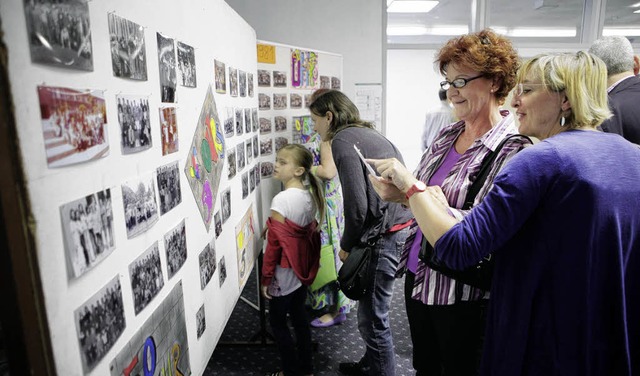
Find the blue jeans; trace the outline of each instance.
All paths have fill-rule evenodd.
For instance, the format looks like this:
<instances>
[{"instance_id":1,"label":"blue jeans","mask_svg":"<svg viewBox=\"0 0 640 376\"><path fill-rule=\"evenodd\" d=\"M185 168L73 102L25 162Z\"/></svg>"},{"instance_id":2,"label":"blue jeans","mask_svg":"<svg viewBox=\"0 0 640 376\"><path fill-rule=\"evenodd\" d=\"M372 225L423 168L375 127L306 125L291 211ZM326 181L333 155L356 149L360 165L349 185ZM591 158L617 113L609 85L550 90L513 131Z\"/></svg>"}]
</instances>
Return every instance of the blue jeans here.
<instances>
[{"instance_id":1,"label":"blue jeans","mask_svg":"<svg viewBox=\"0 0 640 376\"><path fill-rule=\"evenodd\" d=\"M395 375L395 353L389 319L389 311L391 302L396 271L401 253L409 230L406 228L394 233L386 234L380 238L373 249L374 253L370 265L372 278L367 294L359 301L358 310L358 328L366 346L366 352L360 362L364 369L368 369L369 375L391 376Z\"/></svg>"}]
</instances>

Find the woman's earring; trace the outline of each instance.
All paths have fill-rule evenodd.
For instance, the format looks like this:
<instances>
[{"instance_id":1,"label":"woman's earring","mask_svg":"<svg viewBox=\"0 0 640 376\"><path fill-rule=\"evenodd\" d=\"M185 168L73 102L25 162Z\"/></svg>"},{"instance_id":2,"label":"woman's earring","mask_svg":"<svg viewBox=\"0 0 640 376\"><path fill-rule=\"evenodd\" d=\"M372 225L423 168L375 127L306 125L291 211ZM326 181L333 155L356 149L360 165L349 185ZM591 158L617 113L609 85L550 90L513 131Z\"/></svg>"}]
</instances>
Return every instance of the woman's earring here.
<instances>
[{"instance_id":1,"label":"woman's earring","mask_svg":"<svg viewBox=\"0 0 640 376\"><path fill-rule=\"evenodd\" d=\"M560 120L560 126L563 127L565 126L566 120L564 116L562 116Z\"/></svg>"}]
</instances>

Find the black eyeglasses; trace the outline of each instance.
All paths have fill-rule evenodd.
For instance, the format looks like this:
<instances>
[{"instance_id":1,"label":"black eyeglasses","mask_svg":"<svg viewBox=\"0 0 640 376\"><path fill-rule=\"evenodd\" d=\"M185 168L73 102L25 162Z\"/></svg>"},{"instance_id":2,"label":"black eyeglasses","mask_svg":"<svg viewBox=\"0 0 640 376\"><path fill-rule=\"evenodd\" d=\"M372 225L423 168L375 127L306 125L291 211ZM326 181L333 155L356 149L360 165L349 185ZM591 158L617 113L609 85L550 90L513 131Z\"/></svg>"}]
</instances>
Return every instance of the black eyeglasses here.
<instances>
[{"instance_id":1,"label":"black eyeglasses","mask_svg":"<svg viewBox=\"0 0 640 376\"><path fill-rule=\"evenodd\" d=\"M469 82L478 78L484 77L484 75L481 75L474 77L466 79L467 78L460 78L456 79L451 82L447 81L446 80L441 82L440 85L442 89L447 90L452 86L457 89L465 87Z\"/></svg>"}]
</instances>

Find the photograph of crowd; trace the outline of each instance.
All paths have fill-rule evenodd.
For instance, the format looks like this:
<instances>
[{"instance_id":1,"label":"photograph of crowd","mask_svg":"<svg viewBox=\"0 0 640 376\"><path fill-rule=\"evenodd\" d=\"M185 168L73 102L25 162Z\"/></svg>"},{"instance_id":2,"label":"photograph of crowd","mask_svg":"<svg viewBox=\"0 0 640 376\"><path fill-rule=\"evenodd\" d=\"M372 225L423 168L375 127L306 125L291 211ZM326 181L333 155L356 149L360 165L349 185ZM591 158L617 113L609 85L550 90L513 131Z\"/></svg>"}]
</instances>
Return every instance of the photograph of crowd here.
<instances>
[{"instance_id":1,"label":"photograph of crowd","mask_svg":"<svg viewBox=\"0 0 640 376\"><path fill-rule=\"evenodd\" d=\"M253 138L252 144L253 148L253 156L257 158L258 156L259 158L259 140L258 135L255 135Z\"/></svg>"},{"instance_id":2,"label":"photograph of crowd","mask_svg":"<svg viewBox=\"0 0 640 376\"><path fill-rule=\"evenodd\" d=\"M240 108L236 108L235 110L235 114L236 134L241 136L244 132L244 119L243 110Z\"/></svg>"},{"instance_id":3,"label":"photograph of crowd","mask_svg":"<svg viewBox=\"0 0 640 376\"><path fill-rule=\"evenodd\" d=\"M273 154L273 140L271 139L260 140L260 156L269 155Z\"/></svg>"},{"instance_id":4,"label":"photograph of crowd","mask_svg":"<svg viewBox=\"0 0 640 376\"><path fill-rule=\"evenodd\" d=\"M222 192L220 198L221 204L222 218L222 222L225 223L229 219L231 212L231 188L228 188Z\"/></svg>"},{"instance_id":5,"label":"photograph of crowd","mask_svg":"<svg viewBox=\"0 0 640 376\"><path fill-rule=\"evenodd\" d=\"M123 154L129 154L145 150L152 147L151 129L149 109L149 102L147 97L135 96L117 95L118 111L118 118L121 129L121 145Z\"/></svg>"},{"instance_id":6,"label":"photograph of crowd","mask_svg":"<svg viewBox=\"0 0 640 376\"><path fill-rule=\"evenodd\" d=\"M104 92L89 90L78 90L60 87L38 86L38 91L45 150L47 161L49 167L59 167L88 161L105 157L109 152L109 148L106 125L107 121Z\"/></svg>"},{"instance_id":7,"label":"photograph of crowd","mask_svg":"<svg viewBox=\"0 0 640 376\"><path fill-rule=\"evenodd\" d=\"M129 265L129 272L133 297L135 314L138 315L154 298L163 287L164 283L159 252L158 242L156 241L140 256Z\"/></svg>"},{"instance_id":8,"label":"photograph of crowd","mask_svg":"<svg viewBox=\"0 0 640 376\"><path fill-rule=\"evenodd\" d=\"M240 97L246 97L246 95L247 89L246 91L247 81L246 72L239 70L238 73L239 89L239 93Z\"/></svg>"},{"instance_id":9,"label":"photograph of crowd","mask_svg":"<svg viewBox=\"0 0 640 376\"><path fill-rule=\"evenodd\" d=\"M252 131L251 116L251 109L249 108L245 108L244 111L244 117L245 133L249 133Z\"/></svg>"},{"instance_id":10,"label":"photograph of crowd","mask_svg":"<svg viewBox=\"0 0 640 376\"><path fill-rule=\"evenodd\" d=\"M273 94L273 109L276 110L282 110L287 108L287 94Z\"/></svg>"},{"instance_id":11,"label":"photograph of crowd","mask_svg":"<svg viewBox=\"0 0 640 376\"><path fill-rule=\"evenodd\" d=\"M74 317L82 362L83 373L88 374L111 349L126 327L123 305L122 292L119 277L116 276L81 306L74 311Z\"/></svg>"},{"instance_id":12,"label":"photograph of crowd","mask_svg":"<svg viewBox=\"0 0 640 376\"><path fill-rule=\"evenodd\" d=\"M245 155L245 149L244 142L242 142L236 146L236 153L237 167L237 171L242 171L244 168L246 164Z\"/></svg>"},{"instance_id":13,"label":"photograph of crowd","mask_svg":"<svg viewBox=\"0 0 640 376\"><path fill-rule=\"evenodd\" d=\"M244 199L248 196L249 192L248 177L248 172L244 172L241 177L242 185L242 198Z\"/></svg>"},{"instance_id":14,"label":"photograph of crowd","mask_svg":"<svg viewBox=\"0 0 640 376\"><path fill-rule=\"evenodd\" d=\"M83 274L101 261L112 252L115 247L112 203L110 189L106 189L63 205L60 208L68 274L69 278L76 278Z\"/></svg>"},{"instance_id":15,"label":"photograph of crowd","mask_svg":"<svg viewBox=\"0 0 640 376\"><path fill-rule=\"evenodd\" d=\"M130 239L144 232L156 223L159 217L156 199L155 188L152 177L148 175L140 179L123 183L121 186L127 236Z\"/></svg>"},{"instance_id":16,"label":"photograph of crowd","mask_svg":"<svg viewBox=\"0 0 640 376\"><path fill-rule=\"evenodd\" d=\"M254 77L253 73L247 73L247 88L248 96L250 97L254 97Z\"/></svg>"},{"instance_id":17,"label":"photograph of crowd","mask_svg":"<svg viewBox=\"0 0 640 376\"><path fill-rule=\"evenodd\" d=\"M275 143L276 153L282 148L288 144L288 139L284 137L276 137L275 139Z\"/></svg>"},{"instance_id":18,"label":"photograph of crowd","mask_svg":"<svg viewBox=\"0 0 640 376\"><path fill-rule=\"evenodd\" d=\"M331 89L338 90L342 89L341 88L341 83L340 78L336 77L331 77Z\"/></svg>"},{"instance_id":19,"label":"photograph of crowd","mask_svg":"<svg viewBox=\"0 0 640 376\"><path fill-rule=\"evenodd\" d=\"M257 72L258 78L258 86L261 87L270 87L271 85L271 72L267 70L263 70L259 69Z\"/></svg>"},{"instance_id":20,"label":"photograph of crowd","mask_svg":"<svg viewBox=\"0 0 640 376\"><path fill-rule=\"evenodd\" d=\"M229 88L230 96L235 97L239 96L238 95L238 72L236 68L229 67Z\"/></svg>"},{"instance_id":21,"label":"photograph of crowd","mask_svg":"<svg viewBox=\"0 0 640 376\"><path fill-rule=\"evenodd\" d=\"M285 71L273 71L273 86L276 87L287 87L287 75Z\"/></svg>"},{"instance_id":22,"label":"photograph of crowd","mask_svg":"<svg viewBox=\"0 0 640 376\"><path fill-rule=\"evenodd\" d=\"M270 110L271 108L271 98L268 94L259 93L259 109L262 110Z\"/></svg>"},{"instance_id":23,"label":"photograph of crowd","mask_svg":"<svg viewBox=\"0 0 640 376\"><path fill-rule=\"evenodd\" d=\"M31 0L24 1L25 9L25 15L32 62L48 64L63 67L89 71L93 71L92 46L89 11L87 2L79 0Z\"/></svg>"},{"instance_id":24,"label":"photograph of crowd","mask_svg":"<svg viewBox=\"0 0 640 376\"><path fill-rule=\"evenodd\" d=\"M227 151L228 173L228 179L229 179L233 178L236 174L237 165L236 158L236 148L232 148L228 150Z\"/></svg>"},{"instance_id":25,"label":"photograph of crowd","mask_svg":"<svg viewBox=\"0 0 640 376\"><path fill-rule=\"evenodd\" d=\"M256 184L255 175L255 169L253 168L251 168L249 172L249 183L250 193L252 193L255 189Z\"/></svg>"},{"instance_id":26,"label":"photograph of crowd","mask_svg":"<svg viewBox=\"0 0 640 376\"><path fill-rule=\"evenodd\" d=\"M161 102L166 103L175 103L175 93L177 84L176 69L176 63L174 39L166 37L157 32L157 42L161 97Z\"/></svg>"},{"instance_id":27,"label":"photograph of crowd","mask_svg":"<svg viewBox=\"0 0 640 376\"><path fill-rule=\"evenodd\" d=\"M273 175L274 167L274 166L272 162L261 162L260 165L260 174L261 178L269 178Z\"/></svg>"},{"instance_id":28,"label":"photograph of crowd","mask_svg":"<svg viewBox=\"0 0 640 376\"><path fill-rule=\"evenodd\" d=\"M257 131L259 130L258 113L258 109L257 108L253 108L251 111L252 125L252 131L256 132Z\"/></svg>"},{"instance_id":29,"label":"photograph of crowd","mask_svg":"<svg viewBox=\"0 0 640 376\"><path fill-rule=\"evenodd\" d=\"M305 108L308 108L311 103L312 99L312 94L304 94L304 98Z\"/></svg>"},{"instance_id":30,"label":"photograph of crowd","mask_svg":"<svg viewBox=\"0 0 640 376\"><path fill-rule=\"evenodd\" d=\"M261 178L260 171L260 165L259 163L252 169L254 170L255 182L256 188L260 183L260 176Z\"/></svg>"},{"instance_id":31,"label":"photograph of crowd","mask_svg":"<svg viewBox=\"0 0 640 376\"><path fill-rule=\"evenodd\" d=\"M217 239L220 235L222 231L222 222L221 213L222 212L218 211L214 214L215 235Z\"/></svg>"},{"instance_id":32,"label":"photograph of crowd","mask_svg":"<svg viewBox=\"0 0 640 376\"><path fill-rule=\"evenodd\" d=\"M140 25L118 16L113 13L108 13L108 21L110 37L110 44L113 74L118 77L147 81L147 65L145 47L144 28Z\"/></svg>"},{"instance_id":33,"label":"photograph of crowd","mask_svg":"<svg viewBox=\"0 0 640 376\"><path fill-rule=\"evenodd\" d=\"M246 154L245 152L247 166L249 164L250 164L253 158L253 154L252 139L247 139L245 142L245 146Z\"/></svg>"},{"instance_id":34,"label":"photograph of crowd","mask_svg":"<svg viewBox=\"0 0 640 376\"><path fill-rule=\"evenodd\" d=\"M160 203L160 214L163 215L168 212L176 206L181 203L180 173L179 172L178 161L174 162L157 168L157 181Z\"/></svg>"},{"instance_id":35,"label":"photograph of crowd","mask_svg":"<svg viewBox=\"0 0 640 376\"><path fill-rule=\"evenodd\" d=\"M260 117L259 119L260 129L260 134L266 134L271 133L272 129L272 122L271 118L264 117Z\"/></svg>"},{"instance_id":36,"label":"photograph of crowd","mask_svg":"<svg viewBox=\"0 0 640 376\"><path fill-rule=\"evenodd\" d=\"M199 262L200 278L201 290L205 290L204 289L211 279L216 270L217 265L216 262L216 254L213 241L209 242L203 250L199 255Z\"/></svg>"},{"instance_id":37,"label":"photograph of crowd","mask_svg":"<svg viewBox=\"0 0 640 376\"><path fill-rule=\"evenodd\" d=\"M225 63L214 59L215 82L215 87L216 93L225 94L226 92L226 67Z\"/></svg>"},{"instance_id":38,"label":"photograph of crowd","mask_svg":"<svg viewBox=\"0 0 640 376\"><path fill-rule=\"evenodd\" d=\"M185 87L190 87L194 88L197 86L196 79L196 72L195 57L194 48L184 43L177 41L177 47L178 65L181 75L181 85Z\"/></svg>"},{"instance_id":39,"label":"photograph of crowd","mask_svg":"<svg viewBox=\"0 0 640 376\"><path fill-rule=\"evenodd\" d=\"M322 88L331 89L331 78L328 76L322 76L321 74L320 79L320 88Z\"/></svg>"},{"instance_id":40,"label":"photograph of crowd","mask_svg":"<svg viewBox=\"0 0 640 376\"><path fill-rule=\"evenodd\" d=\"M219 287L222 287L226 279L226 267L225 258L223 255L219 262L219 268L218 266L219 274Z\"/></svg>"},{"instance_id":41,"label":"photograph of crowd","mask_svg":"<svg viewBox=\"0 0 640 376\"><path fill-rule=\"evenodd\" d=\"M286 131L287 127L287 118L283 116L275 116L274 121L275 119L275 131L278 132Z\"/></svg>"},{"instance_id":42,"label":"photograph of crowd","mask_svg":"<svg viewBox=\"0 0 640 376\"><path fill-rule=\"evenodd\" d=\"M299 94L291 93L290 96L290 108L295 109L303 108L302 107L302 96Z\"/></svg>"},{"instance_id":43,"label":"photograph of crowd","mask_svg":"<svg viewBox=\"0 0 640 376\"><path fill-rule=\"evenodd\" d=\"M168 232L164 237L164 241L167 261L168 279L171 279L183 265L187 258L186 230L185 225L185 220L183 219L180 224Z\"/></svg>"},{"instance_id":44,"label":"photograph of crowd","mask_svg":"<svg viewBox=\"0 0 640 376\"><path fill-rule=\"evenodd\" d=\"M178 136L176 109L175 107L167 107L165 108L160 108L159 113L162 144L162 155L170 154L178 151L179 147Z\"/></svg>"},{"instance_id":45,"label":"photograph of crowd","mask_svg":"<svg viewBox=\"0 0 640 376\"><path fill-rule=\"evenodd\" d=\"M198 310L196 315L197 329L197 336L198 340L201 337L204 332L206 328L205 314L204 307L204 303Z\"/></svg>"},{"instance_id":46,"label":"photograph of crowd","mask_svg":"<svg viewBox=\"0 0 640 376\"><path fill-rule=\"evenodd\" d=\"M224 121L224 130L225 136L226 138L234 136L235 132L234 130L235 128L235 119L234 112L233 108L229 107L226 108L226 113L227 115Z\"/></svg>"}]
</instances>

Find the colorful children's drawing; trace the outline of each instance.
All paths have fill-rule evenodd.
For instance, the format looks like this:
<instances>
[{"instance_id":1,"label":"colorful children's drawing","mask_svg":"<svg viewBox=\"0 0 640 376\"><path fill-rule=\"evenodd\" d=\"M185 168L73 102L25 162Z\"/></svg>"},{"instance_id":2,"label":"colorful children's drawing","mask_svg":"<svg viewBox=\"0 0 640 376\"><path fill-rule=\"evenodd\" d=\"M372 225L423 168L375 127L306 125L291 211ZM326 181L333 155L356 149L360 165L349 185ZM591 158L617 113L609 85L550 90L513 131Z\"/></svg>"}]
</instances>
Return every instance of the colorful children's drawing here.
<instances>
[{"instance_id":1,"label":"colorful children's drawing","mask_svg":"<svg viewBox=\"0 0 640 376\"><path fill-rule=\"evenodd\" d=\"M306 143L310 141L311 137L314 133L312 120L310 116L303 116L295 117L294 115L293 120L292 135L293 139L293 143L297 143L302 144Z\"/></svg>"},{"instance_id":2,"label":"colorful children's drawing","mask_svg":"<svg viewBox=\"0 0 640 376\"><path fill-rule=\"evenodd\" d=\"M318 53L311 51L306 51L298 49L291 49L291 77L292 87L301 88L314 89L319 87L318 60Z\"/></svg>"}]
</instances>

